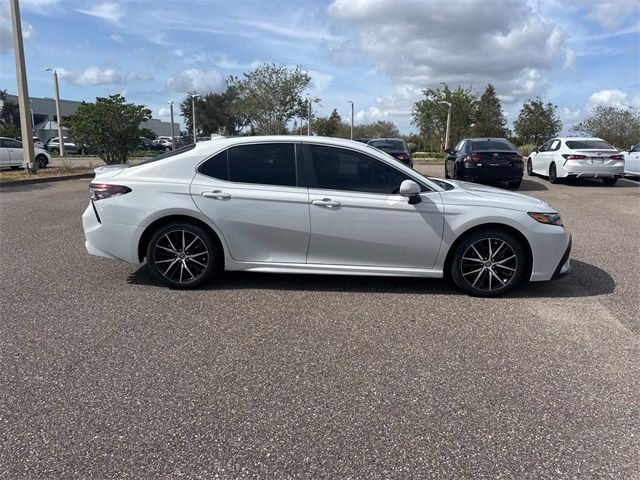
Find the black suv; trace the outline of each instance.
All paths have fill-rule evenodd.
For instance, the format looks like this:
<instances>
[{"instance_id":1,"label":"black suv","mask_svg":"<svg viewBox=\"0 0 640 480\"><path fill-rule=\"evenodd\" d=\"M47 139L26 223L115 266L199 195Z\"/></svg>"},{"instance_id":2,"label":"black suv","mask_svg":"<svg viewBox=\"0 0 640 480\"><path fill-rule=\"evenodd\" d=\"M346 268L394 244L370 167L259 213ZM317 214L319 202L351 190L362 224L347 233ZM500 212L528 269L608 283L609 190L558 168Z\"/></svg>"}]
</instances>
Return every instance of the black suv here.
<instances>
[{"instance_id":1,"label":"black suv","mask_svg":"<svg viewBox=\"0 0 640 480\"><path fill-rule=\"evenodd\" d=\"M367 145L374 147L385 152L411 168L413 168L413 161L411 157L411 153L404 140L396 138L378 138L376 139L372 139L367 142Z\"/></svg>"},{"instance_id":2,"label":"black suv","mask_svg":"<svg viewBox=\"0 0 640 480\"><path fill-rule=\"evenodd\" d=\"M468 138L460 141L455 150L447 149L445 159L445 177L474 182L508 182L509 188L518 188L522 180L524 169L523 159L518 153L515 147L507 140L503 138Z\"/></svg>"}]
</instances>

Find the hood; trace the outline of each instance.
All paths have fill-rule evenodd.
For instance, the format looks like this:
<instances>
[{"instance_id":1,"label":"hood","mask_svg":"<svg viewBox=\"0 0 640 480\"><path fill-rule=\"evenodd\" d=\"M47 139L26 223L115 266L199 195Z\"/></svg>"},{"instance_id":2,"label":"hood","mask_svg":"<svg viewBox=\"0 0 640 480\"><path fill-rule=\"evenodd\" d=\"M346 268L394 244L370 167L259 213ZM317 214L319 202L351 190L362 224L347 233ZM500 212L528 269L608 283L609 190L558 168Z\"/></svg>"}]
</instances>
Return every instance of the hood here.
<instances>
[{"instance_id":1,"label":"hood","mask_svg":"<svg viewBox=\"0 0 640 480\"><path fill-rule=\"evenodd\" d=\"M555 212L558 211L545 202L536 198L526 195L499 188L468 182L452 180L446 180L457 188L443 192L443 197L446 203L454 203L460 205L473 205L492 206L496 207L522 211Z\"/></svg>"}]
</instances>

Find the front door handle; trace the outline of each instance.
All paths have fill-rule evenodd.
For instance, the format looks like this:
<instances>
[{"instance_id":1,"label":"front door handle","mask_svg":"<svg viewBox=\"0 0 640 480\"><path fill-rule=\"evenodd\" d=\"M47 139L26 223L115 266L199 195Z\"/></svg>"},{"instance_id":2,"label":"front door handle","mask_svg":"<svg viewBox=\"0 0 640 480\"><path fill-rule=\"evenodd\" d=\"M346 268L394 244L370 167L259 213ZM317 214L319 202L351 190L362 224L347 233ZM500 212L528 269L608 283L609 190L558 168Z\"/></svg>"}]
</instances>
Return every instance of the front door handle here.
<instances>
[{"instance_id":1,"label":"front door handle","mask_svg":"<svg viewBox=\"0 0 640 480\"><path fill-rule=\"evenodd\" d=\"M313 200L311 203L316 206L318 206L330 208L337 208L341 207L341 203L336 201L334 201L329 198L325 198L321 200Z\"/></svg>"},{"instance_id":2,"label":"front door handle","mask_svg":"<svg viewBox=\"0 0 640 480\"><path fill-rule=\"evenodd\" d=\"M203 197L221 200L231 199L231 194L226 193L221 191L222 190L215 190L211 192L203 192L202 195Z\"/></svg>"}]
</instances>

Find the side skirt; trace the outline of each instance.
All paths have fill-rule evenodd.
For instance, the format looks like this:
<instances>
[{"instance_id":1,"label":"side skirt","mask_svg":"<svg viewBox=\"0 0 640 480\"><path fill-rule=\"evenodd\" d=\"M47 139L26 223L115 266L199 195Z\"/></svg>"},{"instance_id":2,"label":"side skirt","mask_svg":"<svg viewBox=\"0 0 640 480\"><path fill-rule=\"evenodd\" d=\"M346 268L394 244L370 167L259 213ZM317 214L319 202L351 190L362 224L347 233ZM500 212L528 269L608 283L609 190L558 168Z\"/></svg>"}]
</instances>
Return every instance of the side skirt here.
<instances>
[{"instance_id":1,"label":"side skirt","mask_svg":"<svg viewBox=\"0 0 640 480\"><path fill-rule=\"evenodd\" d=\"M307 274L344 275L385 276L417 277L436 278L443 278L443 270L409 268L389 267L356 266L313 264L278 263L256 262L239 262L233 261L227 263L226 270L272 273Z\"/></svg>"}]
</instances>

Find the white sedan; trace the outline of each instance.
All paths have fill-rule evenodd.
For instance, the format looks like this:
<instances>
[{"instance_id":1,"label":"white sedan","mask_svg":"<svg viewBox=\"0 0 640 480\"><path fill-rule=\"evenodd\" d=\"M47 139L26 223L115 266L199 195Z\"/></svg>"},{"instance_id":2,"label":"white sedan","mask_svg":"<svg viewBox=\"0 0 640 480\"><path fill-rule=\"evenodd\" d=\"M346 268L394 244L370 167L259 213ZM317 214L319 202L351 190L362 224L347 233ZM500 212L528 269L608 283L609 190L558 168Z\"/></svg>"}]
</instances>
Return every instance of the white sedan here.
<instances>
[{"instance_id":1,"label":"white sedan","mask_svg":"<svg viewBox=\"0 0 640 480\"><path fill-rule=\"evenodd\" d=\"M23 159L22 142L14 139L4 137L0 137L0 167L20 168L23 164ZM39 169L51 164L51 156L46 150L39 148L34 148L35 154L35 160L38 164Z\"/></svg>"},{"instance_id":2,"label":"white sedan","mask_svg":"<svg viewBox=\"0 0 640 480\"><path fill-rule=\"evenodd\" d=\"M623 175L624 165L624 156L615 148L607 142L598 138L588 138L569 137L565 138L554 138L548 141L541 147L530 154L526 165L528 176L537 175L548 176L550 183L557 183L560 179L572 177L577 178L600 178L605 185L613 185Z\"/></svg>"},{"instance_id":3,"label":"white sedan","mask_svg":"<svg viewBox=\"0 0 640 480\"><path fill-rule=\"evenodd\" d=\"M636 176L640 176L640 143L634 146L636 147L632 147L629 152L625 154L625 162L624 173L628 175Z\"/></svg>"},{"instance_id":4,"label":"white sedan","mask_svg":"<svg viewBox=\"0 0 640 480\"><path fill-rule=\"evenodd\" d=\"M425 178L382 152L355 141L319 137L275 136L222 138L183 147L137 165L99 167L90 186L90 202L82 217L87 249L91 254L138 264L145 261L157 280L175 288L196 287L225 269L261 272L424 277L451 277L460 289L477 296L494 296L506 292L524 280L541 281L562 277L570 270L571 237L556 210L539 199L473 183Z\"/></svg>"}]
</instances>

